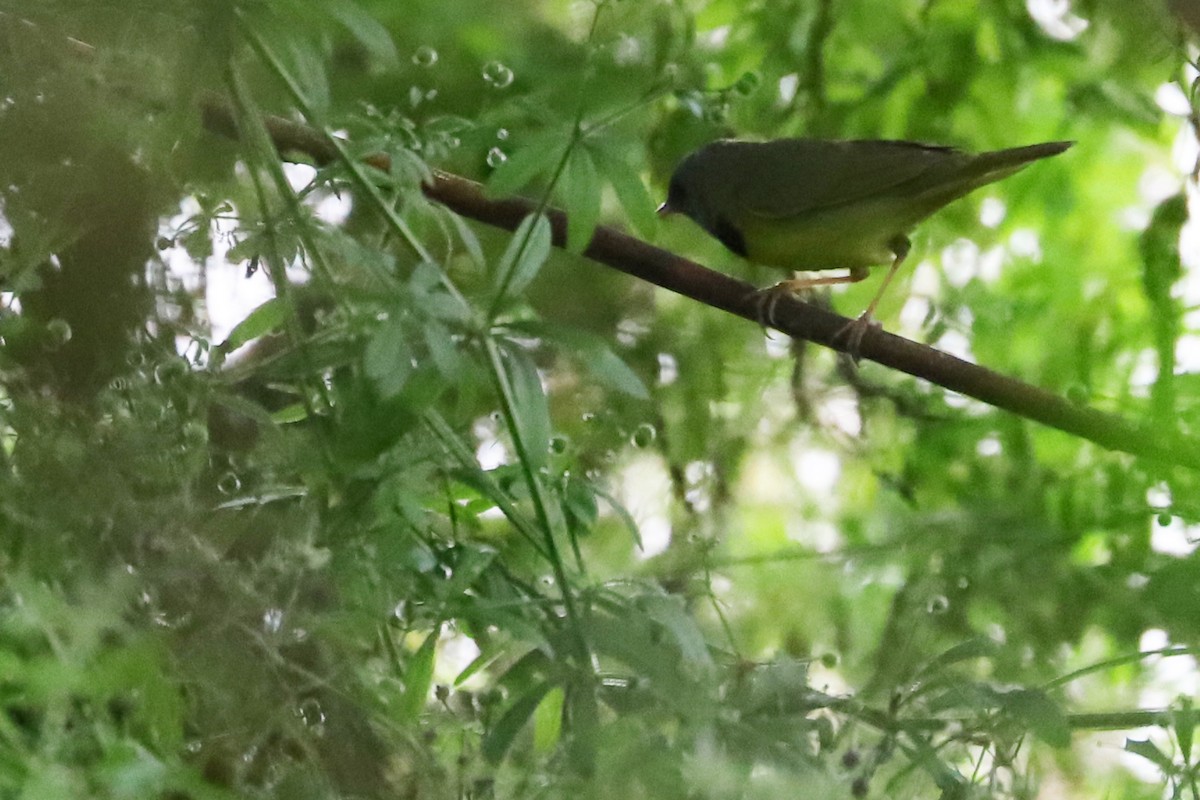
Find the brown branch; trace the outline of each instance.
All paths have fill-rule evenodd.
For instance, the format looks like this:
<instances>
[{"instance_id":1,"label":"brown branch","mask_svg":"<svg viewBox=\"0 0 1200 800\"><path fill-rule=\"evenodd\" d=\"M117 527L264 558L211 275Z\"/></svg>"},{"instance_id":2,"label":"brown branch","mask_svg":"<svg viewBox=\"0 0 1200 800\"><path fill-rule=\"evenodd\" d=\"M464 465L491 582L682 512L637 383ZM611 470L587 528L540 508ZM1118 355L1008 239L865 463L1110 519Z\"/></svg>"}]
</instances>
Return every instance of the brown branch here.
<instances>
[{"instance_id":1,"label":"brown branch","mask_svg":"<svg viewBox=\"0 0 1200 800\"><path fill-rule=\"evenodd\" d=\"M1065 398L874 327L864 335L859 350L862 357L1111 449L1171 464L1200 469L1200 443L1104 412L1072 403ZM587 258L760 325L760 304L755 295L757 287L708 268L607 226L599 226L584 253ZM436 170L432 182L423 187L426 196L459 214L496 227L513 231L523 218L535 210L536 204L523 198L487 199L478 183ZM834 341L849 319L813 305L784 297L774 309L775 328L787 335L845 351L845 340ZM299 152L322 165L334 162L338 155L325 134L309 126L272 116L265 124L280 153ZM209 129L227 136L237 134L230 108L217 97L207 97L202 101L204 122ZM547 212L553 226L555 246L563 247L566 240L566 214L553 208ZM367 162L385 171L390 167L386 154L369 157Z\"/></svg>"}]
</instances>

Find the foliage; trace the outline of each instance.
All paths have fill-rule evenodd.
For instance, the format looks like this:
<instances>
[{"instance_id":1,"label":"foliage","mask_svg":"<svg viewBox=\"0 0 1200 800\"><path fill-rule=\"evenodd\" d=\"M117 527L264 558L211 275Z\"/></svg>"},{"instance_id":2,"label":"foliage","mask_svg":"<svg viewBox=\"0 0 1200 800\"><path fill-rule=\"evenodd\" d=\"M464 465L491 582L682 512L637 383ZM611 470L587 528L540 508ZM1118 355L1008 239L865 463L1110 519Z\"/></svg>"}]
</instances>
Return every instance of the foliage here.
<instances>
[{"instance_id":1,"label":"foliage","mask_svg":"<svg viewBox=\"0 0 1200 800\"><path fill-rule=\"evenodd\" d=\"M1158 4L844 0L484 3L474 0L0 3L1 386L0 792L11 797L651 797L655 798L1197 796L1193 742L1197 590L1195 473L1110 452L865 363L858 372L802 343L786 345L744 322L606 271L579 256L598 221L613 222L706 264L769 281L683 222L658 223L652 210L674 163L694 146L723 134L912 138L981 150L1070 137L1078 146L941 213L917 231L909 284L880 307L886 327L1185 439L1197 434L1194 344L1187 178L1171 151L1196 151L1187 32ZM512 236L465 221L426 199L419 188L435 168L478 178L498 197L519 192L570 211L566 251L553 250L546 217L531 215ZM227 263L268 277L273 291L227 335L214 336L204 288ZM262 120L274 112L341 135L334 163L284 168ZM204 128L199 109L215 95L233 111L237 139ZM875 281L833 298L849 314L864 308ZM1161 666L1181 663L1191 684L1165 683Z\"/></svg>"}]
</instances>

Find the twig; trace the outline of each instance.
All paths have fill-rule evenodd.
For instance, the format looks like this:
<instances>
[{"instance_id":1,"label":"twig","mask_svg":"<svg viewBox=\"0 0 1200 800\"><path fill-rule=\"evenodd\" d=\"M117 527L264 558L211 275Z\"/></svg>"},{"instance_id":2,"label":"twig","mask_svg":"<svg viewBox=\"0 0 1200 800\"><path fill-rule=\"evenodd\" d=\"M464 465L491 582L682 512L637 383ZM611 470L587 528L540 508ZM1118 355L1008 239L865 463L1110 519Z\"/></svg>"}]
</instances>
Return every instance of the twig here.
<instances>
[{"instance_id":1,"label":"twig","mask_svg":"<svg viewBox=\"0 0 1200 800\"><path fill-rule=\"evenodd\" d=\"M806 64L801 86L803 92L798 92L796 97L805 96L810 104L808 115L810 120L819 118L824 111L827 101L826 91L825 46L834 28L834 16L832 12L832 0L820 0L816 8L815 17L810 25L805 49L806 57Z\"/></svg>"}]
</instances>

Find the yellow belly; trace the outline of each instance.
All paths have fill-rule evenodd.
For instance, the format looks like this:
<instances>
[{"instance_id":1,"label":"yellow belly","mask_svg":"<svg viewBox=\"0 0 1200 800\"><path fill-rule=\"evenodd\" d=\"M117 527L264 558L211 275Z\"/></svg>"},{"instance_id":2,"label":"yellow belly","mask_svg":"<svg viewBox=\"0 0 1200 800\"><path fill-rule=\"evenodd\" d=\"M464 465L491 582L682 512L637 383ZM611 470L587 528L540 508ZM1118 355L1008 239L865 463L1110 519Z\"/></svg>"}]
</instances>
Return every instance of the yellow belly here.
<instances>
[{"instance_id":1,"label":"yellow belly","mask_svg":"<svg viewBox=\"0 0 1200 800\"><path fill-rule=\"evenodd\" d=\"M898 236L905 233L912 223L897 203L884 201L856 207L833 209L815 214L775 219L747 216L740 225L748 259L759 264L797 271L817 271L831 269L854 269L890 263L895 255L891 242Z\"/></svg>"}]
</instances>

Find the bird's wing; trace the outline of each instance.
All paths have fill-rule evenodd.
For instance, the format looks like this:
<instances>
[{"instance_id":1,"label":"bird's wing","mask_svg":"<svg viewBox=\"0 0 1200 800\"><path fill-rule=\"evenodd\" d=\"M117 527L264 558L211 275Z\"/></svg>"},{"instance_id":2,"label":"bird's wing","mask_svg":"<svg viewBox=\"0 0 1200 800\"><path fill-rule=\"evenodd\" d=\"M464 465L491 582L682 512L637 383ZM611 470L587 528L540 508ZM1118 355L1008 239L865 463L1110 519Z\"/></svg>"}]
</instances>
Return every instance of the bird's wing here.
<instances>
[{"instance_id":1,"label":"bird's wing","mask_svg":"<svg viewBox=\"0 0 1200 800\"><path fill-rule=\"evenodd\" d=\"M739 207L760 218L784 218L813 213L847 204L886 196L905 184L912 184L906 192L918 193L927 188L924 184L937 175L943 176L970 161L970 156L953 148L900 141L835 141L804 139L787 139L748 145L761 150L757 152L739 154L736 159L741 166L738 183Z\"/></svg>"}]
</instances>

